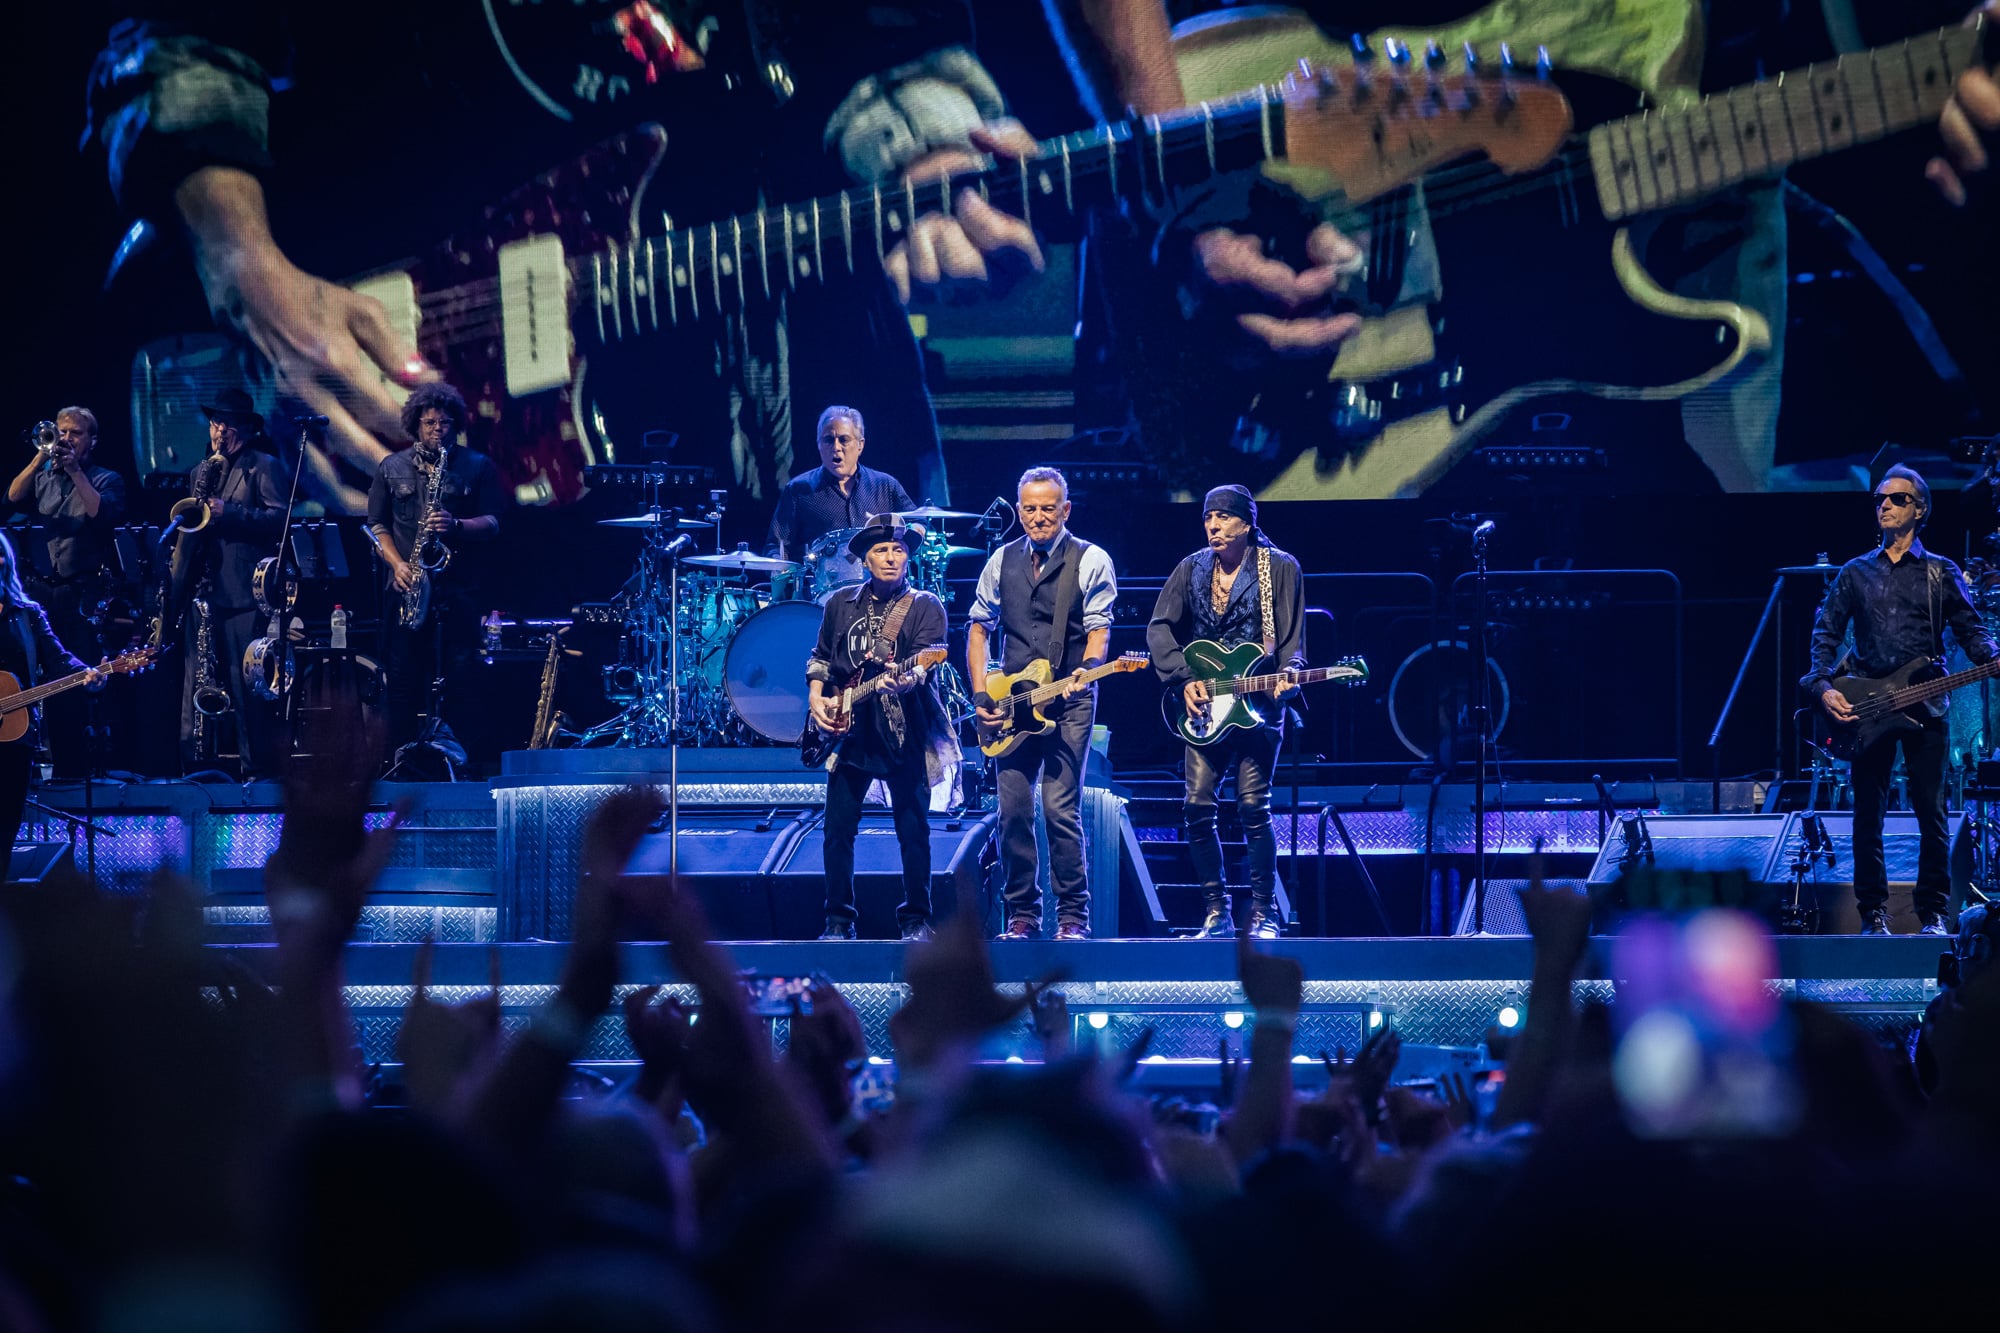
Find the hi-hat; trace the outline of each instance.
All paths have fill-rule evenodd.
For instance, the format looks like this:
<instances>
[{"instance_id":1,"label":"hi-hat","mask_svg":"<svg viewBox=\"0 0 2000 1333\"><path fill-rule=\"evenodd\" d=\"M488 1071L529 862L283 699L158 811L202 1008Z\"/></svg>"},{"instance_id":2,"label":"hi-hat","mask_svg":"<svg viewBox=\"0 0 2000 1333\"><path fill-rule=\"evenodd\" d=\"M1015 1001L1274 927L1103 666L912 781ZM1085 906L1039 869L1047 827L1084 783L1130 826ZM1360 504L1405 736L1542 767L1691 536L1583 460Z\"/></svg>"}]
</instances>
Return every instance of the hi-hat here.
<instances>
[{"instance_id":1,"label":"hi-hat","mask_svg":"<svg viewBox=\"0 0 2000 1333\"><path fill-rule=\"evenodd\" d=\"M796 563L755 554L745 551L724 552L686 557L680 562L684 566L693 566L740 571L773 572L795 571L800 567Z\"/></svg>"},{"instance_id":2,"label":"hi-hat","mask_svg":"<svg viewBox=\"0 0 2000 1333\"><path fill-rule=\"evenodd\" d=\"M654 511L646 514L624 517L598 520L597 525L627 528L675 528L679 530L704 530L712 528L713 524L707 521L675 517L663 511Z\"/></svg>"},{"instance_id":3,"label":"hi-hat","mask_svg":"<svg viewBox=\"0 0 2000 1333\"><path fill-rule=\"evenodd\" d=\"M942 519L968 519L981 517L981 515L963 511L954 511L931 506L897 512L896 516L905 520Z\"/></svg>"},{"instance_id":4,"label":"hi-hat","mask_svg":"<svg viewBox=\"0 0 2000 1333\"><path fill-rule=\"evenodd\" d=\"M1837 574L1842 566L1831 564L1815 564L1812 565L1779 567L1775 572L1781 575L1802 574L1821 574L1830 576Z\"/></svg>"}]
</instances>

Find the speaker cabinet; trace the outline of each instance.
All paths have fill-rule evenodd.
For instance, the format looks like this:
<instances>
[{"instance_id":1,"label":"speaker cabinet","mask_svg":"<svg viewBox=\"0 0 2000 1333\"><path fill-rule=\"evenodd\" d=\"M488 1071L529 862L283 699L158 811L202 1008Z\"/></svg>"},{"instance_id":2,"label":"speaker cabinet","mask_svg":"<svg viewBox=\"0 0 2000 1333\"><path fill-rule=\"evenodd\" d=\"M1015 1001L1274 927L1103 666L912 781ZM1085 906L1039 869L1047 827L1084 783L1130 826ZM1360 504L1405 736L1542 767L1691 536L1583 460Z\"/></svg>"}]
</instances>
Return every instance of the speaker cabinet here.
<instances>
[{"instance_id":1,"label":"speaker cabinet","mask_svg":"<svg viewBox=\"0 0 2000 1333\"><path fill-rule=\"evenodd\" d=\"M10 883L37 883L46 881L60 871L74 873L73 849L68 841L55 842L17 842L12 846L6 879Z\"/></svg>"}]
</instances>

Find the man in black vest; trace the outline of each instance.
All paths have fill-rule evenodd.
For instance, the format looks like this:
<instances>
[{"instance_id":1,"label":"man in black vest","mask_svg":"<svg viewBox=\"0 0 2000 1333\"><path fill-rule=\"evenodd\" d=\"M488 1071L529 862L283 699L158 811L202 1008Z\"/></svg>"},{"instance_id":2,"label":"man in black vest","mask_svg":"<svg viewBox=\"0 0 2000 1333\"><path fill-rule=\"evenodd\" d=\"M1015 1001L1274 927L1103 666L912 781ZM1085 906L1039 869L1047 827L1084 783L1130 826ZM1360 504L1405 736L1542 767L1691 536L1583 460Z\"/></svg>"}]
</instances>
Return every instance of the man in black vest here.
<instances>
[{"instance_id":1,"label":"man in black vest","mask_svg":"<svg viewBox=\"0 0 2000 1333\"><path fill-rule=\"evenodd\" d=\"M269 616L260 615L253 591L253 575L259 561L276 553L287 505L287 479L280 477L278 459L252 446L263 434L264 421L243 389L226 389L201 409L210 422L210 456L197 468L196 489L205 493L210 519L204 530L180 535L173 561L174 581L167 608L168 632L183 644L186 668L181 727L184 760L196 764L193 688L201 666L196 660L197 624L188 610L193 598L206 597L212 628L212 670L218 685L227 693L235 720L239 757L244 778L277 777L285 757L280 716L274 703L257 698L249 689L242 668L244 650L268 628Z\"/></svg>"},{"instance_id":2,"label":"man in black vest","mask_svg":"<svg viewBox=\"0 0 2000 1333\"><path fill-rule=\"evenodd\" d=\"M1162 681L1181 688L1190 713L1207 706L1210 682L1196 678L1187 666L1183 649L1194 640L1210 640L1231 648L1246 642L1262 643L1272 665L1258 671L1302 669L1303 583L1297 560L1272 546L1256 524L1256 504L1247 488L1229 484L1209 491L1203 506L1207 546L1182 560L1161 590L1148 630L1148 646ZM1272 779L1282 736L1282 700L1297 692L1295 685L1272 701L1252 695L1267 723L1259 728L1233 728L1208 746L1185 746L1185 822L1190 854L1201 877L1207 915L1199 938L1228 938L1235 930L1217 827L1216 794L1225 771L1235 773L1238 815L1247 843L1251 906L1247 929L1252 938L1275 939L1282 930L1275 902L1277 848L1270 812Z\"/></svg>"},{"instance_id":3,"label":"man in black vest","mask_svg":"<svg viewBox=\"0 0 2000 1333\"><path fill-rule=\"evenodd\" d=\"M1095 686L1082 684L1081 673L1106 661L1116 584L1109 554L1069 533L1066 524L1071 508L1065 477L1053 467L1027 470L1019 484L1017 510L1025 536L993 553L981 575L968 629L968 674L981 721L994 726L1004 717L986 692L989 636L1001 635L1001 670L1012 676L1039 659L1049 661L1052 678L1073 677L1065 697L1042 709L1055 727L995 762L1008 920L1001 939L1034 939L1042 927L1034 817L1035 790L1039 780L1050 858L1050 880L1057 899L1057 940L1087 940L1089 895L1084 866L1080 795L1094 715Z\"/></svg>"}]
</instances>

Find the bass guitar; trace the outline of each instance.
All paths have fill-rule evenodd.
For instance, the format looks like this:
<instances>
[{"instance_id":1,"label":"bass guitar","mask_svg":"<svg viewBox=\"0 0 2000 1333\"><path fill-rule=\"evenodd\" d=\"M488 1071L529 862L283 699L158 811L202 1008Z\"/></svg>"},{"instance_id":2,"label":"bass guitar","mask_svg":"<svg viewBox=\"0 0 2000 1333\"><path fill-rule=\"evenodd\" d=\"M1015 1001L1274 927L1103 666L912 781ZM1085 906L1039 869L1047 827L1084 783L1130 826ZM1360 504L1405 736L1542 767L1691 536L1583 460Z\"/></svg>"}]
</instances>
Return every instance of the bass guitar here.
<instances>
[{"instance_id":1,"label":"bass guitar","mask_svg":"<svg viewBox=\"0 0 2000 1333\"><path fill-rule=\"evenodd\" d=\"M999 724L975 724L981 752L990 758L999 758L1011 753L1032 737L1045 734L1055 725L1040 712L1041 707L1062 695L1072 682L1071 676L1054 681L1050 662L1039 658L1015 674L989 673L986 679L986 694L1007 707ZM1113 674L1138 670L1150 665L1149 653L1130 652L1084 672L1084 683L1090 683Z\"/></svg>"},{"instance_id":2,"label":"bass guitar","mask_svg":"<svg viewBox=\"0 0 2000 1333\"><path fill-rule=\"evenodd\" d=\"M811 717L800 735L800 759L806 767L830 767L846 737L852 730L854 710L859 703L886 687L895 674L921 670L944 663L947 656L947 648L938 646L922 650L874 675L864 677L867 668L858 671L831 697L834 726L830 729L821 728Z\"/></svg>"},{"instance_id":3,"label":"bass guitar","mask_svg":"<svg viewBox=\"0 0 2000 1333\"><path fill-rule=\"evenodd\" d=\"M45 699L110 675L136 673L150 667L161 650L154 646L149 645L131 649L100 665L23 690L17 676L10 672L0 670L0 743L19 741L26 733L30 722L30 709Z\"/></svg>"},{"instance_id":4,"label":"bass guitar","mask_svg":"<svg viewBox=\"0 0 2000 1333\"><path fill-rule=\"evenodd\" d=\"M1916 710L1928 702L1965 687L2000 676L2000 659L1954 674L1946 674L1933 659L1916 658L1884 678L1840 676L1830 682L1848 702L1856 717L1851 722L1837 722L1821 708L1818 718L1826 729L1819 745L1837 759L1849 762L1889 735L1918 729L1921 725Z\"/></svg>"},{"instance_id":5,"label":"bass guitar","mask_svg":"<svg viewBox=\"0 0 2000 1333\"><path fill-rule=\"evenodd\" d=\"M1327 681L1341 681L1351 686L1366 683L1370 673L1365 659L1353 655L1327 667L1254 674L1256 668L1269 660L1259 643L1243 643L1230 648L1209 640L1195 640L1184 649L1184 657L1194 679L1207 681L1211 697L1205 708L1191 713L1185 705L1183 686L1170 686L1162 695L1162 711L1169 729L1190 745L1208 746L1234 729L1254 729L1265 725L1266 718L1250 696Z\"/></svg>"}]
</instances>

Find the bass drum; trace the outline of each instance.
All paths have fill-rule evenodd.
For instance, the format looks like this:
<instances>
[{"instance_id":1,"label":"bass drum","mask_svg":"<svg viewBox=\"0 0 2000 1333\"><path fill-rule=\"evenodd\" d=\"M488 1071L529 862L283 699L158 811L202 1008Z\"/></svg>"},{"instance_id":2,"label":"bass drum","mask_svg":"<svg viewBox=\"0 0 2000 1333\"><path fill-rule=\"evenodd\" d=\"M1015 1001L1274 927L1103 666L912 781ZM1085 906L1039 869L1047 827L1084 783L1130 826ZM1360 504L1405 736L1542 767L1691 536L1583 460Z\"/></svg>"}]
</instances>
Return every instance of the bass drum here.
<instances>
[{"instance_id":1,"label":"bass drum","mask_svg":"<svg viewBox=\"0 0 2000 1333\"><path fill-rule=\"evenodd\" d=\"M806 666L817 640L822 616L819 606L806 601L775 602L745 620L730 643L725 664L725 690L735 714L749 730L766 740L796 745L809 718Z\"/></svg>"}]
</instances>

